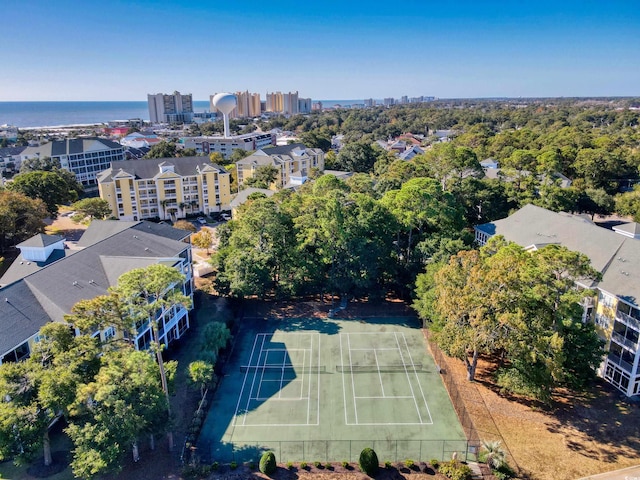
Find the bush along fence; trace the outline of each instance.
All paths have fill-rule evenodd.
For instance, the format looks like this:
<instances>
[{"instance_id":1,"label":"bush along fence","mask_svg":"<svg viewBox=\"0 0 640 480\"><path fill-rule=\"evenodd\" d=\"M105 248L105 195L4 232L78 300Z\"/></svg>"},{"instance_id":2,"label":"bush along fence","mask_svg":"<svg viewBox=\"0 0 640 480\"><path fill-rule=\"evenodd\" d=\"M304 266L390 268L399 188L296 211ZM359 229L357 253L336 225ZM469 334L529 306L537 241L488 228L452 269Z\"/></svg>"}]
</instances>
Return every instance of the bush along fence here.
<instances>
[{"instance_id":1,"label":"bush along fence","mask_svg":"<svg viewBox=\"0 0 640 480\"><path fill-rule=\"evenodd\" d=\"M372 448L377 454L380 462L403 462L410 458L417 462L432 459L443 461L450 460L455 453L459 460L475 460L475 456L467 458L467 454L471 449L468 441L460 440L344 440L321 440L275 441L248 443L240 445L229 444L201 445L197 452L200 461L204 463L240 463L256 462L265 451L272 451L280 463L295 462L305 462L309 464L345 461L351 463L358 463L361 451L365 448Z\"/></svg>"},{"instance_id":2,"label":"bush along fence","mask_svg":"<svg viewBox=\"0 0 640 480\"><path fill-rule=\"evenodd\" d=\"M474 459L481 450L484 441L499 441L506 454L508 463L518 471L521 471L502 436L488 408L473 383L462 386L457 384L454 377L450 372L447 357L438 346L428 330L423 330L430 350L436 363L440 370L442 380L449 394L450 398L468 441L469 449L467 453ZM469 413L469 408L473 409L476 418L482 419L482 425L476 425Z\"/></svg>"}]
</instances>

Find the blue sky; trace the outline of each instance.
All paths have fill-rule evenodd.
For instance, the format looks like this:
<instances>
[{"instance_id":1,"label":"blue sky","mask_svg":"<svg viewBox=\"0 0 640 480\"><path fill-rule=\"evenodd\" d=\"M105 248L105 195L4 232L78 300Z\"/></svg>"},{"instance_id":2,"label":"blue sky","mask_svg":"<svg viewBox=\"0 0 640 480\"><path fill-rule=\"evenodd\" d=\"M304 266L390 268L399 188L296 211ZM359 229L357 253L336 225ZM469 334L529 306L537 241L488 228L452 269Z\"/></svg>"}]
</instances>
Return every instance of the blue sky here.
<instances>
[{"instance_id":1,"label":"blue sky","mask_svg":"<svg viewBox=\"0 0 640 480\"><path fill-rule=\"evenodd\" d=\"M0 30L0 101L81 100L146 100L146 93L182 91L204 101L215 92L245 90L257 92L298 90L301 96L316 99L354 99L428 95L442 98L544 96L640 96L640 5L638 1L538 0L432 2L428 0L391 2L329 1L188 1L2 0L3 21Z\"/></svg>"}]
</instances>

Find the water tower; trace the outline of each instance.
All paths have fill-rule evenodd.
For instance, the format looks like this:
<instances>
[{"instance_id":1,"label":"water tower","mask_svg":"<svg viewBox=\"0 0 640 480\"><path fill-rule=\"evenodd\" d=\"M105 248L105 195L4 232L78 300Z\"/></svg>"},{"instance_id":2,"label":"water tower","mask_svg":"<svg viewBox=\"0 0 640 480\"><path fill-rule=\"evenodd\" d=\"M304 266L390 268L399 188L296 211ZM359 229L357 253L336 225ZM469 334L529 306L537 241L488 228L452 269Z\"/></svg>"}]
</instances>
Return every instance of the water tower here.
<instances>
[{"instance_id":1,"label":"water tower","mask_svg":"<svg viewBox=\"0 0 640 480\"><path fill-rule=\"evenodd\" d=\"M213 97L212 102L217 109L222 112L223 116L224 128L224 137L229 139L229 115L236 106L237 102L236 96L230 93L218 93Z\"/></svg>"}]
</instances>

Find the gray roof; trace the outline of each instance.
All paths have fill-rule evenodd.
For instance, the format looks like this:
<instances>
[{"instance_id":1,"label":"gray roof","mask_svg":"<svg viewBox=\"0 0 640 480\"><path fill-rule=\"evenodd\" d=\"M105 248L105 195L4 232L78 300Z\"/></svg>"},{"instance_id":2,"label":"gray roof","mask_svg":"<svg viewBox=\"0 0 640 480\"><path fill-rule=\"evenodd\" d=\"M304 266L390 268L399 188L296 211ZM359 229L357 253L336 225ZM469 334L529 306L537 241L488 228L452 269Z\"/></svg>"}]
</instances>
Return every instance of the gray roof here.
<instances>
[{"instance_id":1,"label":"gray roof","mask_svg":"<svg viewBox=\"0 0 640 480\"><path fill-rule=\"evenodd\" d=\"M590 258L592 267L603 274L603 278L596 286L612 294L617 295L637 305L640 298L640 241L616 233L596 225L580 217L565 213L557 213L532 205L527 205L505 219L477 226L476 229L489 235L503 235L506 239L527 248L531 247L538 248L550 243L562 245L571 250L581 252Z\"/></svg>"},{"instance_id":2,"label":"gray roof","mask_svg":"<svg viewBox=\"0 0 640 480\"><path fill-rule=\"evenodd\" d=\"M17 245L17 247L45 247L59 242L64 240L64 236L56 235L37 234L32 237L28 239Z\"/></svg>"},{"instance_id":3,"label":"gray roof","mask_svg":"<svg viewBox=\"0 0 640 480\"><path fill-rule=\"evenodd\" d=\"M111 140L95 137L87 137L85 138L80 138L61 140L55 140L36 147L27 147L22 154L31 156L38 153L42 156L56 157L62 155L80 154L88 150L96 150L96 143L102 144L102 150L108 150L117 149L121 150L125 147Z\"/></svg>"},{"instance_id":4,"label":"gray roof","mask_svg":"<svg viewBox=\"0 0 640 480\"><path fill-rule=\"evenodd\" d=\"M636 222L632 222L614 226L613 229L615 231L620 231L633 236L637 236L640 235L640 224Z\"/></svg>"},{"instance_id":5,"label":"gray roof","mask_svg":"<svg viewBox=\"0 0 640 480\"><path fill-rule=\"evenodd\" d=\"M224 174L228 173L224 168L209 161L207 157L200 156L194 157L165 158L151 159L139 159L119 161L116 164L112 163L110 168L98 174L97 178L100 182L109 181L121 170L133 176L138 179L152 179L160 173L160 165L173 165L175 173L181 176L193 176L199 174L198 170L208 167L213 168Z\"/></svg>"},{"instance_id":6,"label":"gray roof","mask_svg":"<svg viewBox=\"0 0 640 480\"><path fill-rule=\"evenodd\" d=\"M135 221L109 220L99 220L95 219L94 218L77 243L78 247L88 247L115 234L130 228L141 222Z\"/></svg>"},{"instance_id":7,"label":"gray roof","mask_svg":"<svg viewBox=\"0 0 640 480\"><path fill-rule=\"evenodd\" d=\"M20 254L12 263L0 279L0 287L8 285L36 272L42 268L71 254L75 253L67 249L54 249L45 262L38 262L26 259Z\"/></svg>"},{"instance_id":8,"label":"gray roof","mask_svg":"<svg viewBox=\"0 0 640 480\"><path fill-rule=\"evenodd\" d=\"M18 155L22 153L27 147L25 146L12 146L10 147L4 147L0 148L0 158L8 157Z\"/></svg>"},{"instance_id":9,"label":"gray roof","mask_svg":"<svg viewBox=\"0 0 640 480\"><path fill-rule=\"evenodd\" d=\"M62 321L64 314L69 313L74 304L83 299L90 299L106 293L109 286L113 285L121 274L131 269L165 261L176 257L189 246L185 243L169 238L167 229L176 230L166 225L147 228L147 222L139 222L58 261L49 264L28 276L0 289L0 299L8 298L9 302L0 302L0 356L35 334L47 321Z\"/></svg>"},{"instance_id":10,"label":"gray roof","mask_svg":"<svg viewBox=\"0 0 640 480\"><path fill-rule=\"evenodd\" d=\"M255 188L251 187L240 191L234 198L230 203L230 207L234 208L239 206L246 202L249 196L254 193L261 193L268 197L269 197L275 194L275 191L267 189Z\"/></svg>"},{"instance_id":11,"label":"gray roof","mask_svg":"<svg viewBox=\"0 0 640 480\"><path fill-rule=\"evenodd\" d=\"M307 147L302 143L292 143L292 144L277 146L273 146L261 148L262 151L270 155L278 155L283 154L287 155L291 154L291 152L297 148L305 150L309 149L314 150Z\"/></svg>"}]
</instances>

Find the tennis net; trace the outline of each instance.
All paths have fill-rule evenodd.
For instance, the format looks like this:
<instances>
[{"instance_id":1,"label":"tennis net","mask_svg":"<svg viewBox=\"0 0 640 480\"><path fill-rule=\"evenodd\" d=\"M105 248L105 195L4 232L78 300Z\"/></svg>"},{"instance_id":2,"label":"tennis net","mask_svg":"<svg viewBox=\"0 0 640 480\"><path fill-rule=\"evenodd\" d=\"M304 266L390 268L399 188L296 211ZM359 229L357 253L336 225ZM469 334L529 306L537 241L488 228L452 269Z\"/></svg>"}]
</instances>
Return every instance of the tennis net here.
<instances>
[{"instance_id":1,"label":"tennis net","mask_svg":"<svg viewBox=\"0 0 640 480\"><path fill-rule=\"evenodd\" d=\"M379 372L383 373L388 372L411 372L422 371L422 364L398 364L376 365L336 365L336 372L353 373L375 373Z\"/></svg>"},{"instance_id":2,"label":"tennis net","mask_svg":"<svg viewBox=\"0 0 640 480\"><path fill-rule=\"evenodd\" d=\"M326 372L326 366L314 366L310 367L289 365L279 366L281 365L244 365L239 367L241 373L253 372L277 374L291 373L293 374L316 373Z\"/></svg>"}]
</instances>

